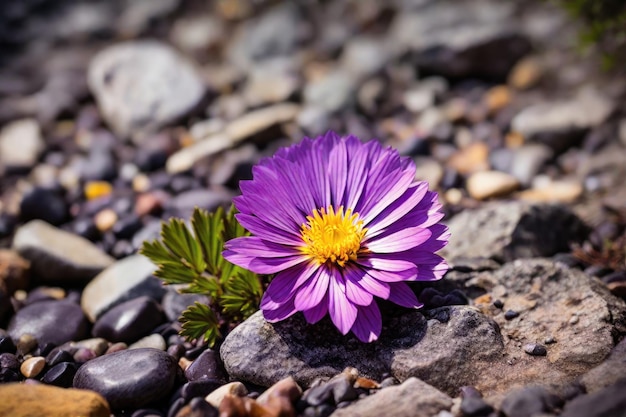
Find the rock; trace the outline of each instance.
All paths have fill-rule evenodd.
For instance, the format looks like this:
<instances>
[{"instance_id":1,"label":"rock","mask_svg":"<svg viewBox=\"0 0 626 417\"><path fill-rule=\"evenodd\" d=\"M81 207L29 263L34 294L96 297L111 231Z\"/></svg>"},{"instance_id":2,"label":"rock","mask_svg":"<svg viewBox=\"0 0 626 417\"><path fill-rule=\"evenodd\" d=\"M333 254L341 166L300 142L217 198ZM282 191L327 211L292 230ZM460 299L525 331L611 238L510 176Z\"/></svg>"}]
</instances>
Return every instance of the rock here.
<instances>
[{"instance_id":1,"label":"rock","mask_svg":"<svg viewBox=\"0 0 626 417\"><path fill-rule=\"evenodd\" d=\"M626 397L623 395L626 390L626 379L622 378L616 383L596 392L586 395L579 396L565 405L560 417L606 417L611 416L624 417L626 408Z\"/></svg>"},{"instance_id":2,"label":"rock","mask_svg":"<svg viewBox=\"0 0 626 417\"><path fill-rule=\"evenodd\" d=\"M22 119L10 123L5 126L0 133L0 172L2 172L2 168L9 171L30 169L36 164L40 154L44 149L45 145L41 136L40 127L37 121L33 119Z\"/></svg>"},{"instance_id":3,"label":"rock","mask_svg":"<svg viewBox=\"0 0 626 417\"><path fill-rule=\"evenodd\" d=\"M68 388L72 386L74 376L78 368L77 364L69 362L61 362L51 367L40 380L45 384L52 385L64 388Z\"/></svg>"},{"instance_id":4,"label":"rock","mask_svg":"<svg viewBox=\"0 0 626 417\"><path fill-rule=\"evenodd\" d=\"M497 171L482 171L471 174L467 180L466 185L468 192L472 198L479 200L483 200L495 197L504 196L516 190L520 184L516 178L506 173Z\"/></svg>"},{"instance_id":5,"label":"rock","mask_svg":"<svg viewBox=\"0 0 626 417\"><path fill-rule=\"evenodd\" d=\"M124 137L143 131L153 131L185 115L197 106L204 96L205 86L193 67L188 61L169 46L155 41L133 41L110 46L94 57L89 66L88 77L89 86L95 96L102 115L117 134Z\"/></svg>"},{"instance_id":6,"label":"rock","mask_svg":"<svg viewBox=\"0 0 626 417\"><path fill-rule=\"evenodd\" d=\"M352 76L358 80L371 76L380 71L387 63L391 57L391 49L384 39L371 36L354 37L348 40L343 49L342 54L339 59L340 65Z\"/></svg>"},{"instance_id":7,"label":"rock","mask_svg":"<svg viewBox=\"0 0 626 417\"><path fill-rule=\"evenodd\" d=\"M500 356L502 344L501 336L494 324L472 308L465 306L452 306L437 310L447 317L447 322L442 323L436 319L428 319L418 312L410 312L384 323L380 341L369 344L360 343L353 336L341 336L326 318L316 325L308 325L299 314L282 322L274 324L267 323L259 311L232 331L225 339L220 351L227 372L231 377L263 386L269 386L290 375L302 386L309 386L315 378L334 376L347 367L358 367L360 374L379 381L384 373L390 373L402 381L414 375L447 392L454 392L460 385L471 385L476 377L476 368L486 361Z\"/></svg>"},{"instance_id":8,"label":"rock","mask_svg":"<svg viewBox=\"0 0 626 417\"><path fill-rule=\"evenodd\" d=\"M545 388L536 386L531 386L524 388L515 390L507 394L501 405L501 411L508 417L531 417L543 412L557 411L555 409L559 404L559 399L554 395L549 393Z\"/></svg>"},{"instance_id":9,"label":"rock","mask_svg":"<svg viewBox=\"0 0 626 417\"><path fill-rule=\"evenodd\" d=\"M20 203L20 219L25 222L32 220L39 219L51 224L57 226L67 221L69 217L69 213L68 206L60 192L56 190L36 187L25 193Z\"/></svg>"},{"instance_id":10,"label":"rock","mask_svg":"<svg viewBox=\"0 0 626 417\"><path fill-rule=\"evenodd\" d=\"M453 261L456 258L490 258L501 261L541 256L550 256L560 252L568 252L570 243L579 242L585 239L588 233L588 227L567 208L557 205L533 205L521 202L499 202L486 205L477 209L466 210L451 219L448 223L451 233L449 244L442 251L443 256Z\"/></svg>"},{"instance_id":11,"label":"rock","mask_svg":"<svg viewBox=\"0 0 626 417\"><path fill-rule=\"evenodd\" d=\"M211 349L206 349L195 359L193 361L185 371L185 377L190 381L194 381L202 379L208 379L219 380L225 378L220 366L218 353Z\"/></svg>"},{"instance_id":12,"label":"rock","mask_svg":"<svg viewBox=\"0 0 626 417\"><path fill-rule=\"evenodd\" d=\"M346 407L339 409L332 413L332 417L345 417L352 416L369 417L380 416L381 410L386 414L401 417L431 417L443 410L449 410L452 406L452 399L447 395L417 378L409 378L402 385L385 388L376 393Z\"/></svg>"},{"instance_id":13,"label":"rock","mask_svg":"<svg viewBox=\"0 0 626 417\"><path fill-rule=\"evenodd\" d=\"M528 144L515 149L510 165L506 171L518 179L520 183L526 186L530 184L537 174L542 170L544 166L553 156L553 151L545 145L541 144Z\"/></svg>"},{"instance_id":14,"label":"rock","mask_svg":"<svg viewBox=\"0 0 626 417\"><path fill-rule=\"evenodd\" d=\"M582 134L586 130L602 123L613 111L616 105L614 101L594 87L587 87L582 89L570 100L543 102L527 107L515 116L511 123L512 129L531 139L544 143L558 153L563 151L575 144L577 140L582 140Z\"/></svg>"},{"instance_id":15,"label":"rock","mask_svg":"<svg viewBox=\"0 0 626 417\"><path fill-rule=\"evenodd\" d=\"M111 413L106 400L100 395L91 391L83 390L58 388L41 384L23 384L0 384L0 415L16 417L44 416L49 417L64 417L77 415L88 417L109 417Z\"/></svg>"},{"instance_id":16,"label":"rock","mask_svg":"<svg viewBox=\"0 0 626 417\"><path fill-rule=\"evenodd\" d=\"M510 4L493 1L472 0L458 4L452 1L429 2L414 10L404 13L399 13L393 22L390 31L396 47L403 51L407 49L415 52L418 69L427 73L442 75L447 78L481 77L496 80L504 80L515 63L530 50L530 44L527 38L522 35L514 18L515 8Z\"/></svg>"},{"instance_id":17,"label":"rock","mask_svg":"<svg viewBox=\"0 0 626 417\"><path fill-rule=\"evenodd\" d=\"M168 320L171 321L176 321L181 315L183 311L196 302L199 302L203 304L209 304L209 298L205 295L189 293L181 293L170 287L163 297L161 305Z\"/></svg>"},{"instance_id":18,"label":"rock","mask_svg":"<svg viewBox=\"0 0 626 417\"><path fill-rule=\"evenodd\" d=\"M452 155L447 162L447 165L462 174L469 174L475 172L487 170L489 167L489 147L483 142L474 142Z\"/></svg>"},{"instance_id":19,"label":"rock","mask_svg":"<svg viewBox=\"0 0 626 417\"><path fill-rule=\"evenodd\" d=\"M29 282L29 273L30 263L24 259L16 252L12 250L0 249L0 321L9 309L10 303L9 298L13 295L16 290L25 290Z\"/></svg>"},{"instance_id":20,"label":"rock","mask_svg":"<svg viewBox=\"0 0 626 417\"><path fill-rule=\"evenodd\" d=\"M105 268L112 264L114 260L86 239L54 227L40 220L33 220L21 226L17 231L13 240L13 247L25 258L30 261L32 273L45 282L85 283Z\"/></svg>"},{"instance_id":21,"label":"rock","mask_svg":"<svg viewBox=\"0 0 626 417\"><path fill-rule=\"evenodd\" d=\"M141 0L134 1L125 5L121 14L116 20L117 29L126 37L134 37L138 35L149 28L150 23L166 17L176 11L180 3L180 0Z\"/></svg>"},{"instance_id":22,"label":"rock","mask_svg":"<svg viewBox=\"0 0 626 417\"><path fill-rule=\"evenodd\" d=\"M505 352L501 362L493 362L490 369L483 371L476 387L488 397L512 387L530 383L556 388L565 386L600 364L608 357L616 335L626 334L626 303L611 294L602 283L579 270L548 259L521 259L506 264L496 271L471 272L460 276L448 273L448 280L463 284L467 288L480 288L494 300L502 300L504 309L499 309L489 304L479 306L481 310L496 321L504 337ZM521 347L527 344L532 345L532 353L541 353L545 350L546 356L527 355ZM517 311L517 316L509 319L504 315L507 310ZM599 375L597 370L595 376L591 375L589 380L594 381ZM543 343L547 344L538 352L536 348Z\"/></svg>"},{"instance_id":23,"label":"rock","mask_svg":"<svg viewBox=\"0 0 626 417\"><path fill-rule=\"evenodd\" d=\"M253 66L256 62L271 58L291 55L298 43L300 37L298 33L302 24L302 17L297 4L285 3L274 6L256 18L249 20L242 26L242 30L237 34L233 43L229 49L229 59L241 68L247 69Z\"/></svg>"},{"instance_id":24,"label":"rock","mask_svg":"<svg viewBox=\"0 0 626 417\"><path fill-rule=\"evenodd\" d=\"M128 346L128 349L151 348L160 350L165 351L167 347L167 343L161 334L157 333L153 333L140 339Z\"/></svg>"},{"instance_id":25,"label":"rock","mask_svg":"<svg viewBox=\"0 0 626 417\"><path fill-rule=\"evenodd\" d=\"M345 71L338 69L333 69L316 79L309 81L305 86L303 92L304 101L307 106L320 108L329 113L333 113L345 108L350 105L356 89L355 80Z\"/></svg>"},{"instance_id":26,"label":"rock","mask_svg":"<svg viewBox=\"0 0 626 417\"><path fill-rule=\"evenodd\" d=\"M592 369L581 377L580 381L588 393L593 393L615 383L626 375L626 337L621 342L616 345L611 352L609 357L599 365Z\"/></svg>"},{"instance_id":27,"label":"rock","mask_svg":"<svg viewBox=\"0 0 626 417\"><path fill-rule=\"evenodd\" d=\"M291 103L281 103L252 111L232 121L220 132L209 136L194 144L184 148L170 156L166 163L166 171L171 174L183 172L192 168L196 162L229 148L252 136L260 134L275 126L295 119L299 110L299 106Z\"/></svg>"},{"instance_id":28,"label":"rock","mask_svg":"<svg viewBox=\"0 0 626 417\"><path fill-rule=\"evenodd\" d=\"M27 359L23 361L20 367L20 372L27 378L34 378L39 375L46 365L45 358L39 356L35 356Z\"/></svg>"},{"instance_id":29,"label":"rock","mask_svg":"<svg viewBox=\"0 0 626 417\"><path fill-rule=\"evenodd\" d=\"M169 216L167 217L176 217L186 219L191 218L193 212L196 207L200 207L207 210L212 211L219 206L228 204L232 201L233 193L224 187L216 186L208 189L199 188L186 191L180 193L176 196L172 198L164 205L164 209Z\"/></svg>"},{"instance_id":30,"label":"rock","mask_svg":"<svg viewBox=\"0 0 626 417\"><path fill-rule=\"evenodd\" d=\"M51 343L59 345L72 340L84 339L88 332L88 322L80 307L76 303L66 300L41 301L31 304L19 310L11 319L7 330L12 338L16 343L23 335L32 335L39 344Z\"/></svg>"},{"instance_id":31,"label":"rock","mask_svg":"<svg viewBox=\"0 0 626 417\"><path fill-rule=\"evenodd\" d=\"M157 267L143 255L133 255L116 262L96 276L84 289L81 298L81 306L90 321L94 322L102 314L114 306L126 301L145 295L155 300L160 300L165 291L159 279L151 275Z\"/></svg>"},{"instance_id":32,"label":"rock","mask_svg":"<svg viewBox=\"0 0 626 417\"><path fill-rule=\"evenodd\" d=\"M251 107L257 107L263 104L284 102L298 89L300 82L297 73L297 68L293 60L282 58L276 58L271 60L267 60L253 66L250 73L243 91L243 95L247 103Z\"/></svg>"},{"instance_id":33,"label":"rock","mask_svg":"<svg viewBox=\"0 0 626 417\"><path fill-rule=\"evenodd\" d=\"M444 170L441 164L435 160L429 157L418 157L413 159L416 165L416 174L415 176L416 180L428 182L430 189L438 189L443 178L444 174Z\"/></svg>"},{"instance_id":34,"label":"rock","mask_svg":"<svg viewBox=\"0 0 626 417\"><path fill-rule=\"evenodd\" d=\"M114 410L139 408L161 399L169 394L176 380L177 365L174 359L166 353L157 349L143 348L145 349L126 350L113 353L90 360L80 367L75 376L73 384L74 388L88 389L96 392L103 396Z\"/></svg>"},{"instance_id":35,"label":"rock","mask_svg":"<svg viewBox=\"0 0 626 417\"><path fill-rule=\"evenodd\" d=\"M215 390L206 396L205 400L214 407L219 408L222 401L226 396L238 396L242 397L248 394L248 391L244 385L240 382L231 382L220 387Z\"/></svg>"},{"instance_id":36,"label":"rock","mask_svg":"<svg viewBox=\"0 0 626 417\"><path fill-rule=\"evenodd\" d=\"M122 342L129 343L134 342L147 335L156 327L164 321L164 316L160 305L150 298L146 296L142 296L137 298L126 301L113 307L100 316L95 323L92 331L93 337L100 337L112 342Z\"/></svg>"},{"instance_id":37,"label":"rock","mask_svg":"<svg viewBox=\"0 0 626 417\"><path fill-rule=\"evenodd\" d=\"M508 84L513 88L520 90L525 90L533 87L540 81L545 71L541 62L537 57L530 56L524 58L517 62L513 68L512 68L508 78Z\"/></svg>"},{"instance_id":38,"label":"rock","mask_svg":"<svg viewBox=\"0 0 626 417\"><path fill-rule=\"evenodd\" d=\"M583 193L583 186L579 182L571 180L564 180L560 181L550 181L545 184L541 184L530 189L517 193L517 198L525 201L539 203L571 203L577 200Z\"/></svg>"},{"instance_id":39,"label":"rock","mask_svg":"<svg viewBox=\"0 0 626 417\"><path fill-rule=\"evenodd\" d=\"M184 51L190 54L201 55L206 54L210 49L218 43L225 34L225 25L223 21L209 14L204 15L200 14L176 19L172 28L170 37L173 43Z\"/></svg>"}]
</instances>

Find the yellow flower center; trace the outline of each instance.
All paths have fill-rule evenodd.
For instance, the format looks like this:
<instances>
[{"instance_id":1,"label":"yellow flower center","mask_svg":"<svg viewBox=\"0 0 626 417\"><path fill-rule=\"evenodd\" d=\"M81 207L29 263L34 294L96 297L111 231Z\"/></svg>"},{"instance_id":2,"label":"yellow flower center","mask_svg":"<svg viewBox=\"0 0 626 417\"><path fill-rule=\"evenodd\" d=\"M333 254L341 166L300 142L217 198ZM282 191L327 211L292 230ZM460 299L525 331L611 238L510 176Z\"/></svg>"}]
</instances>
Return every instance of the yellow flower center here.
<instances>
[{"instance_id":1,"label":"yellow flower center","mask_svg":"<svg viewBox=\"0 0 626 417\"><path fill-rule=\"evenodd\" d=\"M323 208L314 210L313 214L307 217L308 223L303 223L301 229L301 235L305 245L300 250L321 265L329 261L343 267L350 260L356 260L362 241L367 229L363 227L363 221L358 219L359 215L349 209L345 211L342 205L337 211L330 205L327 209Z\"/></svg>"}]
</instances>

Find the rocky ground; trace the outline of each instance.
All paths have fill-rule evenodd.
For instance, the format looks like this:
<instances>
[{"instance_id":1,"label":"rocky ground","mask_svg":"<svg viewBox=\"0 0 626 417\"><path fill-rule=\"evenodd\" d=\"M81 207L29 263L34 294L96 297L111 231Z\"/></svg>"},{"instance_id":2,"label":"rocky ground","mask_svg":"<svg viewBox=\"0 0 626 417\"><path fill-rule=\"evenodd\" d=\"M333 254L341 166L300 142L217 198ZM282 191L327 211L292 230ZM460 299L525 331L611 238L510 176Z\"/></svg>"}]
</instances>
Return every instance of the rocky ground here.
<instances>
[{"instance_id":1,"label":"rocky ground","mask_svg":"<svg viewBox=\"0 0 626 417\"><path fill-rule=\"evenodd\" d=\"M156 0L74 1L27 0L0 3L0 380L0 416L286 416L563 417L626 416L626 134L625 79L618 71L602 72L594 51L582 53L576 47L577 24L546 2L485 0L305 1L300 2ZM427 307L417 312L385 306L381 340L368 345L338 333L327 319L311 327L299 315L271 326L257 313L232 331L213 349L178 337L180 311L201 296L181 295L152 276L154 265L136 253L143 241L159 236L160 222L173 216L188 218L194 205L210 209L229 203L253 164L279 147L330 130L383 141L416 160L419 176L440 192L453 238L443 254L453 267L441 282L414 287Z\"/></svg>"}]
</instances>

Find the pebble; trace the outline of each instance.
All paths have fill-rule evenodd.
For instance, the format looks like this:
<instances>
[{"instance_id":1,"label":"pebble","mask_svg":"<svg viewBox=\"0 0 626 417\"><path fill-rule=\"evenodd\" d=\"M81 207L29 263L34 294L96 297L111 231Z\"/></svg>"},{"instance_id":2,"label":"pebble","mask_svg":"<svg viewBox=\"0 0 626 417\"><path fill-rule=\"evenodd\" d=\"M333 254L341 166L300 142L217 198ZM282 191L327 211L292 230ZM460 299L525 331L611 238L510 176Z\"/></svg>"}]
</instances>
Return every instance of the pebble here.
<instances>
[{"instance_id":1,"label":"pebble","mask_svg":"<svg viewBox=\"0 0 626 417\"><path fill-rule=\"evenodd\" d=\"M94 337L101 337L112 342L119 342L132 343L147 335L155 328L164 321L164 316L160 305L152 299L146 296L143 296L129 300L117 305L101 315L95 323L93 327L92 333Z\"/></svg>"},{"instance_id":2,"label":"pebble","mask_svg":"<svg viewBox=\"0 0 626 417\"><path fill-rule=\"evenodd\" d=\"M100 211L95 215L93 220L95 226L100 233L104 233L112 229L118 220L118 215L112 208L107 208Z\"/></svg>"},{"instance_id":3,"label":"pebble","mask_svg":"<svg viewBox=\"0 0 626 417\"><path fill-rule=\"evenodd\" d=\"M522 200L534 202L572 203L579 199L582 196L584 189L582 184L573 180L563 180L559 181L551 181L546 184L537 186L527 190L522 191L517 194L517 197Z\"/></svg>"},{"instance_id":4,"label":"pebble","mask_svg":"<svg viewBox=\"0 0 626 417\"><path fill-rule=\"evenodd\" d=\"M10 320L8 330L13 340L19 340L26 335L32 335L40 344L51 343L59 345L72 340L84 339L88 331L88 322L79 305L73 302L64 300L52 300L34 303L19 310Z\"/></svg>"},{"instance_id":5,"label":"pebble","mask_svg":"<svg viewBox=\"0 0 626 417\"><path fill-rule=\"evenodd\" d=\"M488 159L489 155L489 148L484 142L475 142L458 151L447 161L447 165L451 168L462 174L470 174L479 171L483 171L489 168L489 163Z\"/></svg>"},{"instance_id":6,"label":"pebble","mask_svg":"<svg viewBox=\"0 0 626 417\"><path fill-rule=\"evenodd\" d=\"M219 361L219 356L217 352L211 349L205 349L185 370L185 377L190 381L194 381L204 379L224 379L225 375L221 369Z\"/></svg>"},{"instance_id":7,"label":"pebble","mask_svg":"<svg viewBox=\"0 0 626 417\"><path fill-rule=\"evenodd\" d=\"M144 337L140 339L128 346L128 349L148 348L152 348L165 351L167 347L165 339L159 333L155 333Z\"/></svg>"},{"instance_id":8,"label":"pebble","mask_svg":"<svg viewBox=\"0 0 626 417\"><path fill-rule=\"evenodd\" d=\"M519 316L520 314L519 312L512 310L507 310L504 314L505 319L507 320L511 320Z\"/></svg>"},{"instance_id":9,"label":"pebble","mask_svg":"<svg viewBox=\"0 0 626 417\"><path fill-rule=\"evenodd\" d=\"M199 380L190 381L184 384L181 389L181 395L187 402L193 398L198 397L205 397L223 385L224 385L224 381L220 380L204 378Z\"/></svg>"},{"instance_id":10,"label":"pebble","mask_svg":"<svg viewBox=\"0 0 626 417\"><path fill-rule=\"evenodd\" d=\"M496 197L505 196L518 189L520 185L517 179L511 175L500 171L482 171L480 172L476 172L469 176L466 183L467 190L470 196L478 200L483 200Z\"/></svg>"},{"instance_id":11,"label":"pebble","mask_svg":"<svg viewBox=\"0 0 626 417\"><path fill-rule=\"evenodd\" d=\"M45 147L42 137L39 124L35 119L23 119L14 121L4 126L0 134L0 173L3 166L10 170L31 168L35 165L39 156Z\"/></svg>"},{"instance_id":12,"label":"pebble","mask_svg":"<svg viewBox=\"0 0 626 417\"><path fill-rule=\"evenodd\" d=\"M523 388L516 389L508 393L502 402L500 409L502 413L509 417L531 417L540 413L555 411L559 404L559 399L542 387L538 386L531 386Z\"/></svg>"},{"instance_id":13,"label":"pebble","mask_svg":"<svg viewBox=\"0 0 626 417\"><path fill-rule=\"evenodd\" d=\"M530 56L523 58L517 62L513 68L512 68L508 78L508 84L513 88L520 90L525 90L533 87L541 80L544 70L540 61L537 57Z\"/></svg>"},{"instance_id":14,"label":"pebble","mask_svg":"<svg viewBox=\"0 0 626 417\"><path fill-rule=\"evenodd\" d=\"M66 389L43 384L21 384L4 384L0 385L0 407L0 415L15 417L43 416L50 417L84 416L89 417L108 417L112 414L106 400L100 395L94 392L85 390Z\"/></svg>"},{"instance_id":15,"label":"pebble","mask_svg":"<svg viewBox=\"0 0 626 417\"><path fill-rule=\"evenodd\" d=\"M547 354L547 350L545 346L538 344L534 343L524 344L523 350L528 354L532 356L544 356Z\"/></svg>"},{"instance_id":16,"label":"pebble","mask_svg":"<svg viewBox=\"0 0 626 417\"><path fill-rule=\"evenodd\" d=\"M27 359L21 364L20 368L20 372L27 378L34 378L38 376L43 370L46 365L45 358L38 356L34 356L36 357L31 357Z\"/></svg>"},{"instance_id":17,"label":"pebble","mask_svg":"<svg viewBox=\"0 0 626 417\"><path fill-rule=\"evenodd\" d=\"M35 187L24 195L20 204L20 217L22 221L27 221L39 219L56 226L66 222L69 218L69 213L67 204L59 192L53 189Z\"/></svg>"},{"instance_id":18,"label":"pebble","mask_svg":"<svg viewBox=\"0 0 626 417\"><path fill-rule=\"evenodd\" d=\"M89 361L81 366L77 372L73 384L74 388L87 389L101 394L108 402L113 410L142 408L170 394L176 378L177 368L175 360L164 352L159 350L148 348L143 349L125 350L105 355Z\"/></svg>"},{"instance_id":19,"label":"pebble","mask_svg":"<svg viewBox=\"0 0 626 417\"><path fill-rule=\"evenodd\" d=\"M319 78L309 81L305 86L303 92L304 101L307 106L312 106L323 109L325 112L333 113L349 106L354 94L356 87L353 79L350 74L342 70L336 69L328 72Z\"/></svg>"},{"instance_id":20,"label":"pebble","mask_svg":"<svg viewBox=\"0 0 626 417\"><path fill-rule=\"evenodd\" d=\"M53 366L45 373L41 379L41 382L46 383L44 384L52 385L64 388L68 388L72 386L74 377L77 371L78 367L75 363L69 362L62 362Z\"/></svg>"},{"instance_id":21,"label":"pebble","mask_svg":"<svg viewBox=\"0 0 626 417\"><path fill-rule=\"evenodd\" d=\"M165 291L159 280L151 275L157 267L145 257L141 255L133 255L116 262L96 276L84 289L81 298L81 307L90 321L95 322L96 318L112 307L125 301L144 295L159 301Z\"/></svg>"},{"instance_id":22,"label":"pebble","mask_svg":"<svg viewBox=\"0 0 626 417\"><path fill-rule=\"evenodd\" d=\"M102 115L118 135L124 137L147 130L154 130L186 114L196 106L205 94L205 86L193 67L186 59L168 45L155 41L131 41L109 46L94 57L89 65L88 76L89 87L95 96ZM155 90L154 85L160 86Z\"/></svg>"},{"instance_id":23,"label":"pebble","mask_svg":"<svg viewBox=\"0 0 626 417\"><path fill-rule=\"evenodd\" d=\"M33 220L18 228L13 240L13 246L23 257L31 262L32 271L38 275L42 280L51 282L80 283L86 282L114 262L114 259L102 251L88 240L50 225L40 220Z\"/></svg>"},{"instance_id":24,"label":"pebble","mask_svg":"<svg viewBox=\"0 0 626 417\"><path fill-rule=\"evenodd\" d=\"M108 182L104 181L91 181L86 183L84 187L84 195L87 200L91 200L99 198L110 195L112 193L113 189L112 185Z\"/></svg>"},{"instance_id":25,"label":"pebble","mask_svg":"<svg viewBox=\"0 0 626 417\"><path fill-rule=\"evenodd\" d=\"M230 382L230 383L223 385L210 393L205 398L205 400L216 408L220 408L221 401L227 396L238 396L242 397L247 395L248 391L244 385L240 382Z\"/></svg>"}]
</instances>

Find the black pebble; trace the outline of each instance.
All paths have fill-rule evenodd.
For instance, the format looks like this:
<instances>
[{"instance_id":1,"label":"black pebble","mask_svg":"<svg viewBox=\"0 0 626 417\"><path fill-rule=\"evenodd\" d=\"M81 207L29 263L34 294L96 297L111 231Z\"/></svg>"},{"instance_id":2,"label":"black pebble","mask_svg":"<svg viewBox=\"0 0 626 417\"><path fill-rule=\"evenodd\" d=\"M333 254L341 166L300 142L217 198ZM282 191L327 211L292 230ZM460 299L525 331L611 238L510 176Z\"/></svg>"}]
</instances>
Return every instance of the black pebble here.
<instances>
[{"instance_id":1,"label":"black pebble","mask_svg":"<svg viewBox=\"0 0 626 417\"><path fill-rule=\"evenodd\" d=\"M52 367L63 362L69 362L73 361L73 354L65 350L58 350L58 349L51 352L47 355L46 360L47 364Z\"/></svg>"},{"instance_id":2,"label":"black pebble","mask_svg":"<svg viewBox=\"0 0 626 417\"><path fill-rule=\"evenodd\" d=\"M498 299L494 301L493 302L494 307L499 308L497 309L502 309L504 305L503 301L499 299Z\"/></svg>"},{"instance_id":3,"label":"black pebble","mask_svg":"<svg viewBox=\"0 0 626 417\"><path fill-rule=\"evenodd\" d=\"M218 417L219 413L218 409L217 409L206 401L203 397L194 397L189 403L190 407L192 416L213 417Z\"/></svg>"},{"instance_id":4,"label":"black pebble","mask_svg":"<svg viewBox=\"0 0 626 417\"><path fill-rule=\"evenodd\" d=\"M547 354L547 350L545 346L539 344L533 343L531 343L524 346L524 351L528 354L534 356L544 356Z\"/></svg>"},{"instance_id":5,"label":"black pebble","mask_svg":"<svg viewBox=\"0 0 626 417\"><path fill-rule=\"evenodd\" d=\"M36 219L41 219L53 225L57 226L68 220L69 214L68 207L60 193L54 190L37 187L33 189L24 196L20 205L20 219L25 222Z\"/></svg>"},{"instance_id":6,"label":"black pebble","mask_svg":"<svg viewBox=\"0 0 626 417\"><path fill-rule=\"evenodd\" d=\"M19 368L19 363L16 355L12 353L3 353L1 354L0 355L0 368L7 369L18 370Z\"/></svg>"},{"instance_id":7,"label":"black pebble","mask_svg":"<svg viewBox=\"0 0 626 417\"><path fill-rule=\"evenodd\" d=\"M4 337L0 337L0 353L15 353L16 351L16 347L12 340L9 336L2 336Z\"/></svg>"},{"instance_id":8,"label":"black pebble","mask_svg":"<svg viewBox=\"0 0 626 417\"><path fill-rule=\"evenodd\" d=\"M70 362L62 362L57 364L48 370L42 378L41 382L52 385L65 388L72 386L73 379L79 366L74 363Z\"/></svg>"},{"instance_id":9,"label":"black pebble","mask_svg":"<svg viewBox=\"0 0 626 417\"><path fill-rule=\"evenodd\" d=\"M137 409L139 410L135 410L131 416L132 417L162 417L165 415L164 414L157 410L153 409Z\"/></svg>"},{"instance_id":10,"label":"black pebble","mask_svg":"<svg viewBox=\"0 0 626 417\"><path fill-rule=\"evenodd\" d=\"M504 314L504 318L507 320L511 320L519 316L520 314L519 312L512 310L507 310Z\"/></svg>"},{"instance_id":11,"label":"black pebble","mask_svg":"<svg viewBox=\"0 0 626 417\"><path fill-rule=\"evenodd\" d=\"M487 416L494 411L493 407L485 402L482 398L474 396L470 396L463 398L460 406L462 415L465 417L478 417Z\"/></svg>"},{"instance_id":12,"label":"black pebble","mask_svg":"<svg viewBox=\"0 0 626 417\"><path fill-rule=\"evenodd\" d=\"M2 383L19 382L21 379L18 373L11 369L3 368L1 369L0 370L0 383Z\"/></svg>"},{"instance_id":13,"label":"black pebble","mask_svg":"<svg viewBox=\"0 0 626 417\"><path fill-rule=\"evenodd\" d=\"M224 384L224 382L220 380L214 379L199 379L201 380L192 381L187 383L182 386L181 393L182 398L188 401L195 397L205 397L212 392Z\"/></svg>"}]
</instances>

